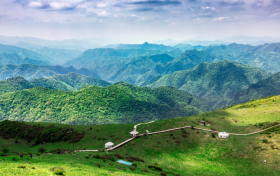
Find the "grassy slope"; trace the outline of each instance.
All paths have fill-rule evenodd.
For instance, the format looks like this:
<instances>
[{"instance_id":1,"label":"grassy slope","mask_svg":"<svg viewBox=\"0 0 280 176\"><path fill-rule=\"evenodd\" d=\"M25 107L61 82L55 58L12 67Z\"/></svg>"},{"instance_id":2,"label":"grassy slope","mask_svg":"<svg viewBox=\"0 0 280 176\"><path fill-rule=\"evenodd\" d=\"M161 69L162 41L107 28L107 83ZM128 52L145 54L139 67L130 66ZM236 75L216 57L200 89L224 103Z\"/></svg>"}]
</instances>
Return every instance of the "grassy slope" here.
<instances>
[{"instance_id":1,"label":"grassy slope","mask_svg":"<svg viewBox=\"0 0 280 176\"><path fill-rule=\"evenodd\" d=\"M131 171L128 166L122 165L106 160L104 163L102 160L93 158L86 159L84 155L91 155L96 153L90 152L84 153L56 155L45 155L37 156L33 159L25 159L18 161L11 161L13 155L5 157L0 157L2 160L0 171L6 175L16 175L13 173L19 173L27 175L38 173L42 175L51 175L50 167L63 167L66 171L67 175L131 175L159 175L159 172L150 170L146 166L156 163L169 175L239 175L279 175L279 162L280 158L278 149L272 149L272 146L280 148L280 138L279 134L258 134L250 136L232 136L227 139L212 138L210 133L186 129L185 131L190 134L183 138L181 130L145 137L140 137L118 149L109 153L119 153L124 156L127 154L136 156L145 160L146 163L136 162L138 166L135 171ZM142 125L138 127L138 131L143 132L146 130L155 131L188 125L199 126L198 120L205 119L209 125L201 128L210 128L228 132L245 133L261 129L249 124L279 121L279 114L280 96L275 96L267 99L262 99L247 103L216 111L204 113L199 115L186 118L177 118L159 121L146 125ZM61 143L48 143L33 147L23 141L18 144L14 144L14 140L6 140L0 139L0 148L4 147L8 147L11 151L36 153L38 148L44 146L48 151L59 148L72 149L102 149L107 141L111 141L115 143L119 143L129 137L128 133L132 130L134 124L124 124L121 125L72 126L86 132L85 136L80 142L73 144ZM27 169L20 169L16 167L21 164L27 165ZM101 164L101 169L94 165L97 163ZM149 170L149 173L143 172L144 168ZM263 143L264 138L268 140L268 143ZM263 159L267 160L267 164L262 163ZM176 142L180 137L180 143ZM120 169L125 167L126 171ZM65 124L59 124L58 125L65 126ZM30 168L35 167L34 171Z\"/></svg>"},{"instance_id":2,"label":"grassy slope","mask_svg":"<svg viewBox=\"0 0 280 176\"><path fill-rule=\"evenodd\" d=\"M53 122L77 124L103 124L140 122L170 118L178 116L189 116L210 110L211 106L208 102L183 91L170 87L164 87L152 89L139 87L124 83L117 84L105 87L91 86L87 86L80 90L75 92L54 90L39 87L12 93L5 94L0 96L0 119L3 120L7 119L21 121Z\"/></svg>"}]
</instances>

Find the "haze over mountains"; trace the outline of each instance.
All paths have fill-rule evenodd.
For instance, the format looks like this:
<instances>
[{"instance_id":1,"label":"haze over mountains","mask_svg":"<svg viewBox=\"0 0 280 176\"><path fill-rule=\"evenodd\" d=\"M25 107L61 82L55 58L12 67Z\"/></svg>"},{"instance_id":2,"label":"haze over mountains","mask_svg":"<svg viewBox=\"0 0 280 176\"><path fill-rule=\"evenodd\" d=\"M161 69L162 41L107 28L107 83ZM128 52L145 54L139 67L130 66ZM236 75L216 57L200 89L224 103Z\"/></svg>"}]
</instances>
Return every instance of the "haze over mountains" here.
<instances>
[{"instance_id":1,"label":"haze over mountains","mask_svg":"<svg viewBox=\"0 0 280 176\"><path fill-rule=\"evenodd\" d=\"M217 109L226 107L239 102L245 102L255 98L278 94L277 84L278 76L272 74L280 71L280 66L278 61L280 58L280 43L273 43L256 46L232 43L227 45L223 43L208 46L184 44L184 43L171 46L167 46L162 44L151 44L146 42L142 44L116 44L101 48L88 49L83 52L78 49L73 49L69 48L65 49L55 47L56 41L48 41L32 39L28 39L21 41L17 38L13 38L16 46L8 45L0 45L0 79L9 79L0 83L4 86L1 90L1 94L39 87L64 91L77 91L88 85L92 85L105 87L117 82L123 81L136 86L147 87L156 87L171 86L175 88L191 94L190 96L201 97L199 101L212 105L207 105L209 109ZM257 89L253 88L265 86L262 81L267 78L267 84L274 88L273 91L265 91L265 88ZM205 111L205 108L192 111L194 112ZM46 89L36 89L36 91L42 91ZM69 45L74 46L73 43L69 41ZM153 115L154 119L159 117ZM170 89L165 90L171 93ZM161 99L167 95L162 95Z\"/></svg>"}]
</instances>

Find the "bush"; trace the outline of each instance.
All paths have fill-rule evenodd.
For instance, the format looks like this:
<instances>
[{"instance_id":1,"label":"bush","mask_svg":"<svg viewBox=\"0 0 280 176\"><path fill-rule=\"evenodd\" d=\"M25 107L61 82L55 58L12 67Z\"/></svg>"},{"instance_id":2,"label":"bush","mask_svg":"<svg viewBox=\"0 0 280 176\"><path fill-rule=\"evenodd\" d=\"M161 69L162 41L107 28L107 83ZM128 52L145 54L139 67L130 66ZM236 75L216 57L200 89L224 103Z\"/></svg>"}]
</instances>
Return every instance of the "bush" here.
<instances>
[{"instance_id":1,"label":"bush","mask_svg":"<svg viewBox=\"0 0 280 176\"><path fill-rule=\"evenodd\" d=\"M4 153L0 153L0 156L5 156L5 154Z\"/></svg>"},{"instance_id":2,"label":"bush","mask_svg":"<svg viewBox=\"0 0 280 176\"><path fill-rule=\"evenodd\" d=\"M94 157L92 158L100 159L102 157L100 155L96 154L92 156Z\"/></svg>"},{"instance_id":3,"label":"bush","mask_svg":"<svg viewBox=\"0 0 280 176\"><path fill-rule=\"evenodd\" d=\"M20 160L16 157L12 157L12 161L17 161Z\"/></svg>"},{"instance_id":4,"label":"bush","mask_svg":"<svg viewBox=\"0 0 280 176\"><path fill-rule=\"evenodd\" d=\"M26 166L24 165L19 165L18 168L26 168Z\"/></svg>"},{"instance_id":5,"label":"bush","mask_svg":"<svg viewBox=\"0 0 280 176\"><path fill-rule=\"evenodd\" d=\"M160 166L156 165L148 165L148 168L153 169L151 170L162 171L162 168Z\"/></svg>"},{"instance_id":6,"label":"bush","mask_svg":"<svg viewBox=\"0 0 280 176\"><path fill-rule=\"evenodd\" d=\"M46 152L46 149L44 147L40 147L39 149L38 147L38 152L42 154Z\"/></svg>"},{"instance_id":7,"label":"bush","mask_svg":"<svg viewBox=\"0 0 280 176\"><path fill-rule=\"evenodd\" d=\"M3 148L2 151L4 154L8 153L9 151L9 149L7 148Z\"/></svg>"},{"instance_id":8,"label":"bush","mask_svg":"<svg viewBox=\"0 0 280 176\"><path fill-rule=\"evenodd\" d=\"M57 168L54 170L54 174L57 175L64 175L64 173L65 171L59 168Z\"/></svg>"},{"instance_id":9,"label":"bush","mask_svg":"<svg viewBox=\"0 0 280 176\"><path fill-rule=\"evenodd\" d=\"M89 159L89 156L85 156L86 159Z\"/></svg>"},{"instance_id":10,"label":"bush","mask_svg":"<svg viewBox=\"0 0 280 176\"><path fill-rule=\"evenodd\" d=\"M266 143L268 143L268 141L269 140L265 139L261 142Z\"/></svg>"},{"instance_id":11,"label":"bush","mask_svg":"<svg viewBox=\"0 0 280 176\"><path fill-rule=\"evenodd\" d=\"M53 171L55 175L64 175L64 171L65 172L63 168L59 167L55 167L51 169L52 173Z\"/></svg>"},{"instance_id":12,"label":"bush","mask_svg":"<svg viewBox=\"0 0 280 176\"><path fill-rule=\"evenodd\" d=\"M137 164L133 163L132 162L132 166L137 167Z\"/></svg>"}]
</instances>

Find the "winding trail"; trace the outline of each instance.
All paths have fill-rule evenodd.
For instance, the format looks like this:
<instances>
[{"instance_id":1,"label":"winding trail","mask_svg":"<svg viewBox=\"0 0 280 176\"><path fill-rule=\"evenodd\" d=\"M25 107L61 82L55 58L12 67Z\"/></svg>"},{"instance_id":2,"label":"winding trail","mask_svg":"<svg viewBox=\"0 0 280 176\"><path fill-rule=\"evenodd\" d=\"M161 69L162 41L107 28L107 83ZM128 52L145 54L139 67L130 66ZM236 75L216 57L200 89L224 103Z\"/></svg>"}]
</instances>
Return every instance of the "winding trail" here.
<instances>
[{"instance_id":1,"label":"winding trail","mask_svg":"<svg viewBox=\"0 0 280 176\"><path fill-rule=\"evenodd\" d=\"M188 128L190 128L203 131L219 133L219 131L217 131L205 129L189 126L183 126L185 127L181 127L169 129L155 132L150 133L140 134L135 137L130 138L123 142L111 148L104 150L105 151L110 151L120 147L121 146L129 142L138 137L146 135L150 135L162 133L178 130ZM279 124L272 126L263 130L262 130L255 132L245 134L231 133L227 133L231 135L244 136L256 134L267 130L275 127L280 126L280 124ZM136 125L134 125L134 127L133 131L136 131L137 127L142 124L147 124L155 122L153 121L145 123L140 123ZM92 151L96 152L101 150L76 150L82 152Z\"/></svg>"}]
</instances>

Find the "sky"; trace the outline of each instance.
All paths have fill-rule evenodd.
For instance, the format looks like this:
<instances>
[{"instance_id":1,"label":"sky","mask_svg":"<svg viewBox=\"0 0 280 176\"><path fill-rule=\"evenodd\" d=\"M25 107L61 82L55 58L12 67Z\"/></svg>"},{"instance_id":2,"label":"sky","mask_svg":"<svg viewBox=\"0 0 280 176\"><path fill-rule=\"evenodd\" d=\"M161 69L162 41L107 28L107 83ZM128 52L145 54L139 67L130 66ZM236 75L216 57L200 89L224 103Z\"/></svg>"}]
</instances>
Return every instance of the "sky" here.
<instances>
[{"instance_id":1,"label":"sky","mask_svg":"<svg viewBox=\"0 0 280 176\"><path fill-rule=\"evenodd\" d=\"M195 38L216 39L233 36L258 36L279 37L280 25L280 0L0 0L0 35L15 36L24 36L55 40L72 39L82 39L94 37L101 38L113 38L125 42L132 42L152 41L170 39L179 40L183 40Z\"/></svg>"}]
</instances>

